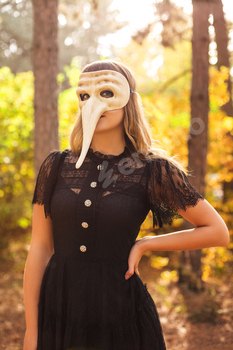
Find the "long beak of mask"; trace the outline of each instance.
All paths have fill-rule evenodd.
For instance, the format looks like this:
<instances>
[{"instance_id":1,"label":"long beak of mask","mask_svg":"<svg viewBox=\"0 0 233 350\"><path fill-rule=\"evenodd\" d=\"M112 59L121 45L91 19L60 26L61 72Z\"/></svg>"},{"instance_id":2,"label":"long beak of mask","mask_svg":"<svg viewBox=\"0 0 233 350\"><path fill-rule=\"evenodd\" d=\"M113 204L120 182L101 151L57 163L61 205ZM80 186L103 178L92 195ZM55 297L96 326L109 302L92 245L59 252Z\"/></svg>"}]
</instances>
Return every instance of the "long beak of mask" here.
<instances>
[{"instance_id":1,"label":"long beak of mask","mask_svg":"<svg viewBox=\"0 0 233 350\"><path fill-rule=\"evenodd\" d=\"M75 167L80 168L85 158L91 143L96 126L102 114L107 111L119 109L123 107L128 103L130 95L130 87L128 81L121 73L110 70L101 70L103 71L88 72L82 73L79 80L77 92L77 95L79 99L79 107L81 111L83 132L83 141L81 153Z\"/></svg>"}]
</instances>

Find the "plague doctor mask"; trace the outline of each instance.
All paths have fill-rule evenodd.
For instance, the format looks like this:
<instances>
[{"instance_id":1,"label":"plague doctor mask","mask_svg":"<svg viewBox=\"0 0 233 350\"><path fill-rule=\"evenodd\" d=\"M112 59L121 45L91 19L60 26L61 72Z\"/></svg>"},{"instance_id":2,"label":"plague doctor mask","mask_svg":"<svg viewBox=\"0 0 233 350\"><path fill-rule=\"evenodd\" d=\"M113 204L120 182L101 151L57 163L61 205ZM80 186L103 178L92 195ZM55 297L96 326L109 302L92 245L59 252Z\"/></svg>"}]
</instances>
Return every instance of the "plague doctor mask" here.
<instances>
[{"instance_id":1,"label":"plague doctor mask","mask_svg":"<svg viewBox=\"0 0 233 350\"><path fill-rule=\"evenodd\" d=\"M128 102L130 97L130 93L135 91L131 89L127 80L121 73L110 70L102 70L98 71L81 73L78 84L78 88L76 92L79 99L79 105L82 115L83 138L82 149L76 165L77 170L81 166L85 158L92 140L93 135L97 124L100 118L104 112L123 108Z\"/></svg>"}]
</instances>

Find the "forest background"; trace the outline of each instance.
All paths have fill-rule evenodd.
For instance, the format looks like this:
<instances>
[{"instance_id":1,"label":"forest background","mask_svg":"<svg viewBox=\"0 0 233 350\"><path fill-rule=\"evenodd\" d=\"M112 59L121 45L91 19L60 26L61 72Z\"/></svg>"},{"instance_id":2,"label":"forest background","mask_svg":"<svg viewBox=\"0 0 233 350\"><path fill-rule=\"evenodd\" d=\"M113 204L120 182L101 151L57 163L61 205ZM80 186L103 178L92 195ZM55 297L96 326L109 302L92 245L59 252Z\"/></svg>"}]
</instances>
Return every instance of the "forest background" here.
<instances>
[{"instance_id":1,"label":"forest background","mask_svg":"<svg viewBox=\"0 0 233 350\"><path fill-rule=\"evenodd\" d=\"M31 241L32 199L36 177L40 164L53 148L67 149L70 130L77 117L78 103L75 92L81 69L85 64L98 59L116 59L128 65L136 75L137 89L141 96L153 138L159 142L158 146L168 151L171 156L175 155L185 167L193 170L193 182L198 191L210 202L223 218L228 226L231 237L229 246L204 249L198 252L156 252L146 253L140 264L142 279L146 281L158 308L169 349L231 349L233 341L233 330L231 325L233 318L233 266L232 218L233 208L233 118L231 90L233 45L233 5L230 0L194 1L170 0L124 1L106 0L54 1L50 2L57 6L58 42L53 48L59 47L57 79L58 89L58 113L54 113L53 125L41 119L47 128L43 133L35 128L35 59L33 64L33 53L35 49L35 37L33 45L33 12L42 1L33 2L26 0L0 0L0 122L1 137L0 154L0 197L1 201L0 222L0 295L0 331L2 342L0 349L21 349L25 327L22 282L25 263ZM141 228L140 236L159 234L183 229L190 226L181 218L175 219L170 227L152 229L152 216L150 212ZM196 118L195 107L199 105L195 98L207 85L207 95L200 102L209 107L206 112L207 120L202 115ZM199 68L194 44L198 42L194 28L200 28L199 39L206 43L197 50L208 64ZM195 93L195 77L201 82L199 93ZM58 140L51 136L51 128L58 129ZM194 7L208 17L194 16ZM218 13L209 7L210 2L218 6ZM217 37L221 29L225 29L225 37ZM46 136L54 142L46 147ZM44 69L44 73L49 84L50 75ZM192 161L193 157L200 162L200 167ZM208 41L204 31L207 27ZM208 45L207 53L202 49Z\"/></svg>"}]
</instances>

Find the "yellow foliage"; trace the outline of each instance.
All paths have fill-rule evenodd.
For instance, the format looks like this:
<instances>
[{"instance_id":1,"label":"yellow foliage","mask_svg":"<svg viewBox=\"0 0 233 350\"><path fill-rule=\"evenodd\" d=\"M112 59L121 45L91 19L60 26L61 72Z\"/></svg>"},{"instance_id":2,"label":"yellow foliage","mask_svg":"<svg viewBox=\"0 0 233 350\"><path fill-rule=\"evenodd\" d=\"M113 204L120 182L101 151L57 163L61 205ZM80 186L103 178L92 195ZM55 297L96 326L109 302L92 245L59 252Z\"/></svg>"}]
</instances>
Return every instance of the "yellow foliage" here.
<instances>
[{"instance_id":1,"label":"yellow foliage","mask_svg":"<svg viewBox=\"0 0 233 350\"><path fill-rule=\"evenodd\" d=\"M208 279L210 277L215 276L213 275L221 276L225 270L228 263L232 264L233 260L233 256L231 252L228 248L224 247L210 247L212 248L207 248L203 249L204 254L206 254L202 257L203 271L203 275L202 277L204 281Z\"/></svg>"},{"instance_id":2,"label":"yellow foliage","mask_svg":"<svg viewBox=\"0 0 233 350\"><path fill-rule=\"evenodd\" d=\"M165 281L170 283L171 282L177 282L178 280L178 274L176 270L168 271L167 269L165 272L164 270L161 274L162 279Z\"/></svg>"},{"instance_id":3,"label":"yellow foliage","mask_svg":"<svg viewBox=\"0 0 233 350\"><path fill-rule=\"evenodd\" d=\"M161 269L165 266L167 266L169 262L169 258L168 257L164 257L156 256L157 257L152 256L151 259L151 266L157 269Z\"/></svg>"},{"instance_id":4,"label":"yellow foliage","mask_svg":"<svg viewBox=\"0 0 233 350\"><path fill-rule=\"evenodd\" d=\"M229 101L230 95L228 91L228 87L227 80L229 77L229 69L226 67L222 66L219 72L216 68L212 66L211 68L210 66L210 76L209 93L210 103L216 104L219 106L221 106L225 104Z\"/></svg>"},{"instance_id":5,"label":"yellow foliage","mask_svg":"<svg viewBox=\"0 0 233 350\"><path fill-rule=\"evenodd\" d=\"M223 118L222 122L222 126L225 130L226 132L228 131L232 131L233 129L233 118L231 117L226 116L226 117Z\"/></svg>"}]
</instances>

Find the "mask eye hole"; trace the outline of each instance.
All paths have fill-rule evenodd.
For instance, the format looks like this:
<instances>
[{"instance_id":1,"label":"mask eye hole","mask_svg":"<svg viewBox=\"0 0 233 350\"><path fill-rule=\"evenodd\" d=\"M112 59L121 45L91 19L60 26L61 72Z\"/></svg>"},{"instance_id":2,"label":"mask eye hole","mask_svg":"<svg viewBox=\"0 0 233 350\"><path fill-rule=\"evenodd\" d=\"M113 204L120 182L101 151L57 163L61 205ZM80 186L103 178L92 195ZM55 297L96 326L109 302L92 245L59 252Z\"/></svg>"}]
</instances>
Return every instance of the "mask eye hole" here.
<instances>
[{"instance_id":1,"label":"mask eye hole","mask_svg":"<svg viewBox=\"0 0 233 350\"><path fill-rule=\"evenodd\" d=\"M90 97L90 95L86 93L84 94L80 94L80 97L82 101L88 100Z\"/></svg>"},{"instance_id":2,"label":"mask eye hole","mask_svg":"<svg viewBox=\"0 0 233 350\"><path fill-rule=\"evenodd\" d=\"M112 91L108 90L105 90L100 93L101 96L106 98L110 98L114 96L114 93Z\"/></svg>"}]
</instances>

